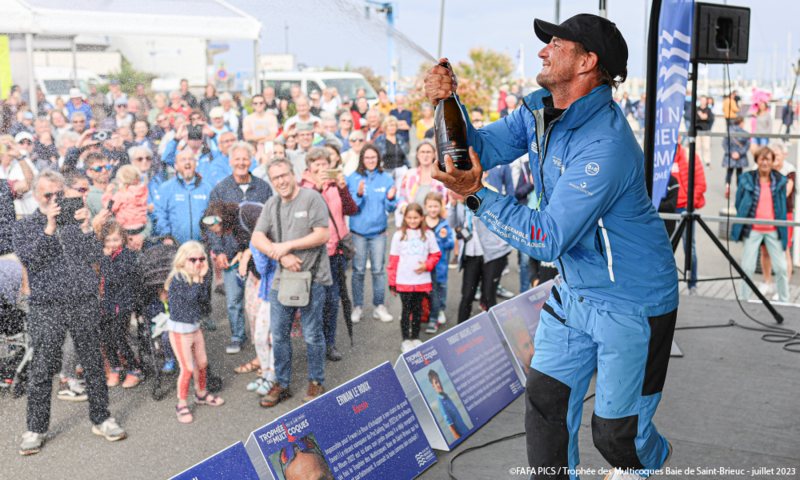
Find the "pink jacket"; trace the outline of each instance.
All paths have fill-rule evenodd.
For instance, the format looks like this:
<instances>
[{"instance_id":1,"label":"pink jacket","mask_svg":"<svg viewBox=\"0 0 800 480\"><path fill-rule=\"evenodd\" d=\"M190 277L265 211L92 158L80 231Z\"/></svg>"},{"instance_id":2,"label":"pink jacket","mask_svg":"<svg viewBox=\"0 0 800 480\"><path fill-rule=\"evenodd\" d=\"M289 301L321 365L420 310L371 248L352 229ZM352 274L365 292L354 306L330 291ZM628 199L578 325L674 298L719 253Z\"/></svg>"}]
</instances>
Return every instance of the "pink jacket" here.
<instances>
[{"instance_id":1,"label":"pink jacket","mask_svg":"<svg viewBox=\"0 0 800 480\"><path fill-rule=\"evenodd\" d=\"M398 210L414 201L414 198L420 185L420 170L422 167L408 170L403 177L400 188L399 195ZM437 193L442 196L443 208L448 204L449 196L449 191L440 181L431 178L431 186L430 191Z\"/></svg>"},{"instance_id":2,"label":"pink jacket","mask_svg":"<svg viewBox=\"0 0 800 480\"><path fill-rule=\"evenodd\" d=\"M113 203L111 213L115 215L116 221L129 230L143 227L147 222L147 212L148 189L146 185L128 186L126 190L118 190L114 193L107 192L103 193L102 200L102 205L107 209L109 201L113 199Z\"/></svg>"},{"instance_id":3,"label":"pink jacket","mask_svg":"<svg viewBox=\"0 0 800 480\"><path fill-rule=\"evenodd\" d=\"M345 236L350 232L345 222L344 215L354 215L358 212L358 208L350 193L348 188L340 189L337 187L335 182L331 181L325 185L321 193L330 212L329 219L329 239L326 245L329 257L337 254L337 248L340 238ZM316 189L314 181L310 172L307 170L302 173L301 177L300 188ZM335 227L330 217L332 216L335 220Z\"/></svg>"}]
</instances>

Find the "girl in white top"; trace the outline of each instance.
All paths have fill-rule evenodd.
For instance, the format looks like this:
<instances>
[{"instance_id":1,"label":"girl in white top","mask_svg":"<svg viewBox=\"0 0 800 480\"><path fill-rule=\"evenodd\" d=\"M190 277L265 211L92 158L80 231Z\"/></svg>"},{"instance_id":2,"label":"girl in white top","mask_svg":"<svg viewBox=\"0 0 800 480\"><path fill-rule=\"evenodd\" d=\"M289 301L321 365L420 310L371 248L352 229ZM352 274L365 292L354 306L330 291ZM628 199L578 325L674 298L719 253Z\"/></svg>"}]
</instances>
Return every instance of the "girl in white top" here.
<instances>
[{"instance_id":1,"label":"girl in white top","mask_svg":"<svg viewBox=\"0 0 800 480\"><path fill-rule=\"evenodd\" d=\"M390 292L396 296L399 291L402 305L401 330L403 341L400 347L404 353L422 344L419 338L423 299L432 289L431 273L442 255L434 234L423 221L424 215L422 207L416 203L411 203L406 208L401 226L392 238L388 271Z\"/></svg>"}]
</instances>

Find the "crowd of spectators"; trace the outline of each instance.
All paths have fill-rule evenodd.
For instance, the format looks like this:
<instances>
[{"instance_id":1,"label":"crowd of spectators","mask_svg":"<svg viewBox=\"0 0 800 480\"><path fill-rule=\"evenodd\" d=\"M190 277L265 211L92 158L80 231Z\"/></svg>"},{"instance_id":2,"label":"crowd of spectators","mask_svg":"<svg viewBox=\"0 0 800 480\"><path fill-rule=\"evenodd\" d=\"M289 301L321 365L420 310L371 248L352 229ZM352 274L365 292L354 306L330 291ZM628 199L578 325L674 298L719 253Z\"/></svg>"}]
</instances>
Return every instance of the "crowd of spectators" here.
<instances>
[{"instance_id":1,"label":"crowd of spectators","mask_svg":"<svg viewBox=\"0 0 800 480\"><path fill-rule=\"evenodd\" d=\"M226 403L211 391L204 334L217 330L211 318L211 294L224 295L231 337L225 353L236 356L252 341L256 357L237 366L236 373L258 373L246 387L260 395L260 405L270 408L291 397L292 336L303 336L307 345L308 386L304 403L325 393L325 363L343 358L336 343L339 308L348 323L358 324L368 314L382 323L395 320L386 305L386 292L401 296L400 347L405 352L419 344L420 331L435 334L446 319L448 269L462 267L469 281L464 283L458 321L466 320L476 299L485 310L510 293L498 285L511 249L465 212L462 201L431 176L430 168L436 157L431 105L425 104L415 120L402 94L390 100L383 89L372 107L361 89L355 99L339 95L334 87L304 95L298 86L281 99L269 85L245 104L241 94L207 86L197 98L183 80L179 90L154 93L141 84L129 95L112 79L106 95L90 84L88 96L76 88L53 106L39 94L36 119L16 86L2 105L0 135L0 261L24 266L25 277L15 302L25 313L34 353L29 369L27 427L19 453L38 453L48 433L52 376L60 375L56 397L65 401L88 401L92 432L114 442L127 435L109 412L109 388L136 388L148 376L151 331L161 340L162 373L178 372L176 417L181 424L194 421L190 404L218 407ZM487 175L487 182L510 196L531 179L521 160ZM174 246L160 284L143 288L143 260L156 246ZM525 258L523 289L544 278L530 278ZM364 289L367 268L372 272L371 294ZM469 116L482 125L483 111L476 108ZM516 108L509 96L506 112ZM187 399L194 378L194 398ZM449 258L455 248L459 262Z\"/></svg>"}]
</instances>

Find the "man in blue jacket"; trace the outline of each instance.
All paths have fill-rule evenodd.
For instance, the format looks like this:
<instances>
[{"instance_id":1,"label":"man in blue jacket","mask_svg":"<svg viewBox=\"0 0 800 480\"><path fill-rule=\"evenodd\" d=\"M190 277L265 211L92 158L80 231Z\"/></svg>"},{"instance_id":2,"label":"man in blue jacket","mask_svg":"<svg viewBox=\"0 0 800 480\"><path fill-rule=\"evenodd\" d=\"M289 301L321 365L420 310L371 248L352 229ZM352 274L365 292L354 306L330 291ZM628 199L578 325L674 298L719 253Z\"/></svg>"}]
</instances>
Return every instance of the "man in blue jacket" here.
<instances>
[{"instance_id":1,"label":"man in blue jacket","mask_svg":"<svg viewBox=\"0 0 800 480\"><path fill-rule=\"evenodd\" d=\"M535 351L526 388L526 424L529 466L557 468L556 474L533 473L532 478L577 478L565 470L579 464L577 440L584 395L597 368L596 399L592 425L594 444L614 469L608 479L639 479L663 467L672 448L651 422L663 390L678 305L677 271L665 228L645 190L643 154L620 108L612 99L612 89L627 76L627 44L614 24L598 16L582 14L557 25L535 20L536 35L547 44L539 53L544 66L536 81L544 88L525 97L522 108L478 131L468 125L472 170L456 171L448 158L445 173L434 167L434 177L464 197L466 203L489 229L526 254L542 261L555 261L563 280L545 304L535 339ZM513 161L527 152L537 195L535 210L519 204L513 196L504 196L481 185L482 171ZM434 102L453 93L458 85L450 70L437 66L429 69L424 88L429 99Z\"/></svg>"},{"instance_id":2,"label":"man in blue jacket","mask_svg":"<svg viewBox=\"0 0 800 480\"><path fill-rule=\"evenodd\" d=\"M195 172L196 166L195 158L190 149L184 149L177 155L175 162L176 176L166 181L159 186L154 210L158 235L172 234L179 242L183 243L190 240L201 241L201 233L200 224L203 214L209 203L209 199L212 188L202 177Z\"/></svg>"}]
</instances>

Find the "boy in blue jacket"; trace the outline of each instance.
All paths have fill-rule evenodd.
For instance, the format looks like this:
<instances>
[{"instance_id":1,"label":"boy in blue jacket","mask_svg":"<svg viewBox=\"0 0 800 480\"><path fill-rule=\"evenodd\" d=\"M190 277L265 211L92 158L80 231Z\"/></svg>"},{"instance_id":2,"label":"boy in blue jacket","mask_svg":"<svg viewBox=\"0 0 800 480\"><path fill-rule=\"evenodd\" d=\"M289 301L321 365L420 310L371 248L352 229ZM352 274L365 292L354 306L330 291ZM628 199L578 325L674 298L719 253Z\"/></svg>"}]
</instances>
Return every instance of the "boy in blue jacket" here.
<instances>
[{"instance_id":1,"label":"boy in blue jacket","mask_svg":"<svg viewBox=\"0 0 800 480\"><path fill-rule=\"evenodd\" d=\"M450 253L455 246L453 233L447 221L440 216L442 208L442 198L437 192L431 192L426 195L424 205L426 213L425 221L428 227L435 233L435 237L442 254L432 274L433 289L431 293L431 317L438 311L437 321L428 321L427 334L436 334L440 324L446 323L445 311L447 296L448 267Z\"/></svg>"}]
</instances>

